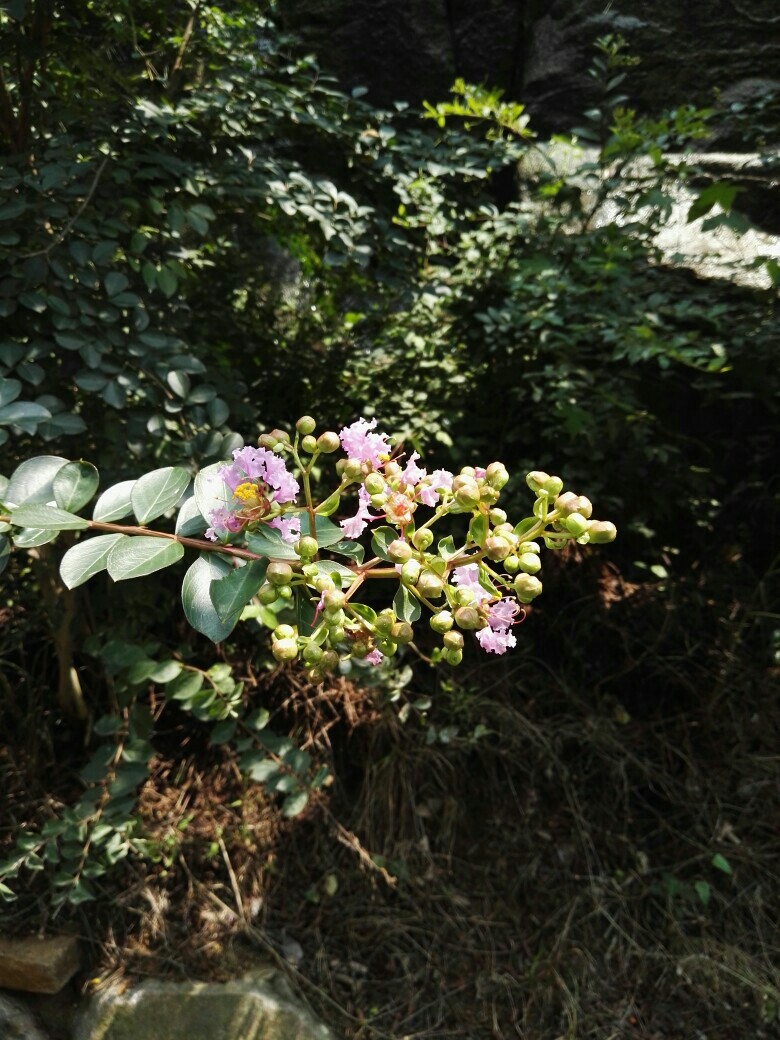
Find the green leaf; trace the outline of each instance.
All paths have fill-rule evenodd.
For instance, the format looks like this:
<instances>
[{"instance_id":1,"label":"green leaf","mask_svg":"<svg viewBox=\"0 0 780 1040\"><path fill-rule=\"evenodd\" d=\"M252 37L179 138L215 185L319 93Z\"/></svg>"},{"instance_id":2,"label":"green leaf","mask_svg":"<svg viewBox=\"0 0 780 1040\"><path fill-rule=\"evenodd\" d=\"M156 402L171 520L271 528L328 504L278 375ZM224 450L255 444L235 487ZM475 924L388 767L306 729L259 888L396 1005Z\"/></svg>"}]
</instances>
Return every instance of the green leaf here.
<instances>
[{"instance_id":1,"label":"green leaf","mask_svg":"<svg viewBox=\"0 0 780 1040\"><path fill-rule=\"evenodd\" d=\"M180 371L172 371L167 374L166 381L176 395L184 399L188 397L191 387L191 381L189 376L186 372Z\"/></svg>"},{"instance_id":2,"label":"green leaf","mask_svg":"<svg viewBox=\"0 0 780 1040\"><path fill-rule=\"evenodd\" d=\"M2 574L8 564L10 557L10 544L8 538L4 535L0 535L0 574Z\"/></svg>"},{"instance_id":3,"label":"green leaf","mask_svg":"<svg viewBox=\"0 0 780 1040\"><path fill-rule=\"evenodd\" d=\"M221 622L227 622L231 617L242 609L256 593L264 581L266 566L265 562L254 561L234 569L225 577L212 583L210 587L210 598Z\"/></svg>"},{"instance_id":4,"label":"green leaf","mask_svg":"<svg viewBox=\"0 0 780 1040\"><path fill-rule=\"evenodd\" d=\"M132 512L131 494L136 480L126 480L110 487L99 496L93 511L93 520L103 522L111 522L129 516Z\"/></svg>"},{"instance_id":5,"label":"green leaf","mask_svg":"<svg viewBox=\"0 0 780 1040\"><path fill-rule=\"evenodd\" d=\"M43 406L32 402L22 401L17 401L0 408L0 425L19 425L30 422L38 423L52 418L50 411Z\"/></svg>"},{"instance_id":6,"label":"green leaf","mask_svg":"<svg viewBox=\"0 0 780 1040\"><path fill-rule=\"evenodd\" d=\"M297 561L299 558L293 547L283 540L280 533L274 528L264 526L246 535L247 547L253 552L264 557L272 558L278 560Z\"/></svg>"},{"instance_id":7,"label":"green leaf","mask_svg":"<svg viewBox=\"0 0 780 1040\"><path fill-rule=\"evenodd\" d=\"M54 540L58 536L58 531L54 530L41 530L34 528L24 528L13 534L13 539L14 545L20 548L31 548L46 544Z\"/></svg>"},{"instance_id":8,"label":"green leaf","mask_svg":"<svg viewBox=\"0 0 780 1040\"><path fill-rule=\"evenodd\" d=\"M343 540L328 546L330 552L346 556L354 560L358 565L363 563L365 552L364 548L359 542L348 540Z\"/></svg>"},{"instance_id":9,"label":"green leaf","mask_svg":"<svg viewBox=\"0 0 780 1040\"><path fill-rule=\"evenodd\" d=\"M176 519L175 534L185 537L190 537L202 534L207 527L207 523L201 514L194 496L186 499L179 508Z\"/></svg>"},{"instance_id":10,"label":"green leaf","mask_svg":"<svg viewBox=\"0 0 780 1040\"><path fill-rule=\"evenodd\" d=\"M709 884L703 880L698 880L694 882L694 889L699 899L703 906L707 906L710 900L711 894L711 889Z\"/></svg>"},{"instance_id":11,"label":"green leaf","mask_svg":"<svg viewBox=\"0 0 780 1040\"><path fill-rule=\"evenodd\" d=\"M468 534L469 539L479 546L483 546L487 537L488 527L488 519L484 514L480 513L473 517L469 525Z\"/></svg>"},{"instance_id":12,"label":"green leaf","mask_svg":"<svg viewBox=\"0 0 780 1040\"><path fill-rule=\"evenodd\" d=\"M232 499L232 493L218 474L229 463L219 462L208 466L202 469L196 474L194 482L194 496L198 509L203 517L208 520L213 511L222 508L227 508Z\"/></svg>"},{"instance_id":13,"label":"green leaf","mask_svg":"<svg viewBox=\"0 0 780 1040\"><path fill-rule=\"evenodd\" d=\"M389 557L387 554L387 548L390 543L396 540L400 537L398 532L394 529L388 526L383 526L373 530L372 534L371 543L372 550L374 554L384 560L389 561Z\"/></svg>"},{"instance_id":14,"label":"green leaf","mask_svg":"<svg viewBox=\"0 0 780 1040\"><path fill-rule=\"evenodd\" d=\"M712 858L711 865L720 871L728 875L732 875L733 873L732 867L723 855L717 852Z\"/></svg>"},{"instance_id":15,"label":"green leaf","mask_svg":"<svg viewBox=\"0 0 780 1040\"><path fill-rule=\"evenodd\" d=\"M182 672L183 665L178 661L173 659L159 662L151 673L149 677L153 682L165 685L171 682L179 676Z\"/></svg>"},{"instance_id":16,"label":"green leaf","mask_svg":"<svg viewBox=\"0 0 780 1040\"><path fill-rule=\"evenodd\" d=\"M298 815L303 811L307 804L309 799L309 794L305 791L298 791L287 796L282 804L282 812L284 816L290 818Z\"/></svg>"},{"instance_id":17,"label":"green leaf","mask_svg":"<svg viewBox=\"0 0 780 1040\"><path fill-rule=\"evenodd\" d=\"M333 514L338 509L340 502L340 495L338 492L334 492L317 507L317 516L327 517Z\"/></svg>"},{"instance_id":18,"label":"green leaf","mask_svg":"<svg viewBox=\"0 0 780 1040\"><path fill-rule=\"evenodd\" d=\"M16 399L21 392L22 384L19 380L8 378L0 378L0 407L7 405Z\"/></svg>"},{"instance_id":19,"label":"green leaf","mask_svg":"<svg viewBox=\"0 0 780 1040\"><path fill-rule=\"evenodd\" d=\"M217 723L212 730L209 739L209 744L213 746L220 745L226 743L234 737L237 726L237 719L233 718L229 718Z\"/></svg>"},{"instance_id":20,"label":"green leaf","mask_svg":"<svg viewBox=\"0 0 780 1040\"><path fill-rule=\"evenodd\" d=\"M57 473L53 482L53 492L56 503L62 509L72 511L81 509L93 496L99 484L99 476L96 467L92 464L81 461L67 463Z\"/></svg>"},{"instance_id":21,"label":"green leaf","mask_svg":"<svg viewBox=\"0 0 780 1040\"><path fill-rule=\"evenodd\" d=\"M215 553L203 553L186 572L182 588L182 600L185 614L191 626L216 643L222 641L230 634L238 620L238 614L226 621L221 620L211 600L210 590L212 583L221 581L231 570L230 564Z\"/></svg>"},{"instance_id":22,"label":"green leaf","mask_svg":"<svg viewBox=\"0 0 780 1040\"><path fill-rule=\"evenodd\" d=\"M343 539L343 532L340 526L334 524L324 516L317 515L315 519L315 529L317 542L321 548L328 547ZM306 521L305 514L302 514L302 533L307 534L310 532Z\"/></svg>"},{"instance_id":23,"label":"green leaf","mask_svg":"<svg viewBox=\"0 0 780 1040\"><path fill-rule=\"evenodd\" d=\"M56 474L69 460L58 456L39 456L23 463L15 470L4 493L3 500L7 506L11 507L26 504L47 502L53 499L53 481Z\"/></svg>"},{"instance_id":24,"label":"green leaf","mask_svg":"<svg viewBox=\"0 0 780 1040\"><path fill-rule=\"evenodd\" d=\"M175 293L178 286L178 281L176 276L168 267L163 267L161 270L156 272L156 279L157 285L166 297L171 298Z\"/></svg>"},{"instance_id":25,"label":"green leaf","mask_svg":"<svg viewBox=\"0 0 780 1040\"><path fill-rule=\"evenodd\" d=\"M521 521L514 527L513 532L518 538L522 538L538 524L537 518L532 516L526 518Z\"/></svg>"},{"instance_id":26,"label":"green leaf","mask_svg":"<svg viewBox=\"0 0 780 1040\"><path fill-rule=\"evenodd\" d=\"M179 676L170 683L166 692L167 697L180 701L186 701L192 699L203 687L203 678L200 672L196 672L187 670L182 672Z\"/></svg>"},{"instance_id":27,"label":"green leaf","mask_svg":"<svg viewBox=\"0 0 780 1040\"><path fill-rule=\"evenodd\" d=\"M357 602L349 602L349 609L364 620L373 625L377 619L377 614L371 607L365 604Z\"/></svg>"},{"instance_id":28,"label":"green leaf","mask_svg":"<svg viewBox=\"0 0 780 1040\"><path fill-rule=\"evenodd\" d=\"M123 274L118 272L112 271L104 278L104 285L109 296L113 297L123 292L128 288L130 283L127 277Z\"/></svg>"},{"instance_id":29,"label":"green leaf","mask_svg":"<svg viewBox=\"0 0 780 1040\"><path fill-rule=\"evenodd\" d=\"M403 620L412 623L416 622L421 616L421 607L419 601L411 594L407 588L401 585L398 589L393 600L393 608L397 616Z\"/></svg>"},{"instance_id":30,"label":"green leaf","mask_svg":"<svg viewBox=\"0 0 780 1040\"><path fill-rule=\"evenodd\" d=\"M131 501L134 513L139 523L144 524L158 517L177 504L190 482L190 476L187 471L179 467L165 467L146 474L136 481L131 493Z\"/></svg>"},{"instance_id":31,"label":"green leaf","mask_svg":"<svg viewBox=\"0 0 780 1040\"><path fill-rule=\"evenodd\" d=\"M163 569L179 561L184 554L184 548L179 542L150 536L124 537L110 550L107 561L108 573L114 581L118 581L141 577Z\"/></svg>"},{"instance_id":32,"label":"green leaf","mask_svg":"<svg viewBox=\"0 0 780 1040\"><path fill-rule=\"evenodd\" d=\"M720 182L711 185L701 191L696 199L689 209L686 222L691 223L709 212L717 204L724 212L729 212L736 196L741 189L730 184Z\"/></svg>"},{"instance_id":33,"label":"green leaf","mask_svg":"<svg viewBox=\"0 0 780 1040\"><path fill-rule=\"evenodd\" d=\"M316 563L317 571L317 575L328 575L335 579L342 589L347 588L353 584L357 578L356 573L346 566L335 561L325 560L321 560Z\"/></svg>"},{"instance_id":34,"label":"green leaf","mask_svg":"<svg viewBox=\"0 0 780 1040\"><path fill-rule=\"evenodd\" d=\"M93 728L96 734L102 736L108 736L117 732L122 726L122 719L117 715L109 714L98 719Z\"/></svg>"},{"instance_id":35,"label":"green leaf","mask_svg":"<svg viewBox=\"0 0 780 1040\"><path fill-rule=\"evenodd\" d=\"M67 588L72 589L86 582L90 578L106 568L109 552L118 541L125 536L117 533L92 537L73 546L65 553L60 564L60 575Z\"/></svg>"},{"instance_id":36,"label":"green leaf","mask_svg":"<svg viewBox=\"0 0 780 1040\"><path fill-rule=\"evenodd\" d=\"M77 515L55 507L39 504L26 504L11 511L11 522L16 526L41 530L80 530L85 529L89 526L87 521Z\"/></svg>"}]
</instances>

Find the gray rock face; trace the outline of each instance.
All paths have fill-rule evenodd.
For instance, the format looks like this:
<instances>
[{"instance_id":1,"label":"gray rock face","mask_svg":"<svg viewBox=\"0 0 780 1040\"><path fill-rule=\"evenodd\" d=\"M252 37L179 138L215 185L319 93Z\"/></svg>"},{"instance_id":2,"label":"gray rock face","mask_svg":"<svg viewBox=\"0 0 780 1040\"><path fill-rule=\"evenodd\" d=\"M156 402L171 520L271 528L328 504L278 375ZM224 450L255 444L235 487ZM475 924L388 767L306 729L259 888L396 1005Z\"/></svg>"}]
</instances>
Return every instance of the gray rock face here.
<instances>
[{"instance_id":1,"label":"gray rock face","mask_svg":"<svg viewBox=\"0 0 780 1040\"><path fill-rule=\"evenodd\" d=\"M22 1003L10 997L0 994L0 1040L47 1040L45 1034L39 1029L32 1016Z\"/></svg>"},{"instance_id":2,"label":"gray rock face","mask_svg":"<svg viewBox=\"0 0 780 1040\"><path fill-rule=\"evenodd\" d=\"M222 983L182 982L155 980L146 981L124 992L112 988L96 995L79 1018L74 1033L74 1040L334 1040L332 1034L296 1001L280 973L270 970L254 972L243 979Z\"/></svg>"}]
</instances>

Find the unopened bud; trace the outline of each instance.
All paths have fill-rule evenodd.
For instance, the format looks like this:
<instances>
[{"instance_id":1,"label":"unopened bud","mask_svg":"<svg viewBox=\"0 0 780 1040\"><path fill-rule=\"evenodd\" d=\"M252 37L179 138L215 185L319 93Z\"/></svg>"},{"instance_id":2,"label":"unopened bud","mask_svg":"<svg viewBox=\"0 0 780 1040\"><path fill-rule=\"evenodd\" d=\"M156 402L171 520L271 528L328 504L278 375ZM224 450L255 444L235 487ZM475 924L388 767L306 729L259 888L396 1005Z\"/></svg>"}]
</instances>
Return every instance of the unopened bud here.
<instances>
[{"instance_id":1,"label":"unopened bud","mask_svg":"<svg viewBox=\"0 0 780 1040\"><path fill-rule=\"evenodd\" d=\"M379 473L373 472L367 475L364 481L364 485L369 495L374 495L381 494L385 488L385 481Z\"/></svg>"},{"instance_id":2,"label":"unopened bud","mask_svg":"<svg viewBox=\"0 0 780 1040\"><path fill-rule=\"evenodd\" d=\"M434 572L430 570L425 570L420 575L416 583L416 586L420 593L427 598L435 599L441 596L444 590L444 584L441 578Z\"/></svg>"},{"instance_id":3,"label":"unopened bud","mask_svg":"<svg viewBox=\"0 0 780 1040\"><path fill-rule=\"evenodd\" d=\"M539 556L533 553L523 553L518 557L519 566L522 571L527 574L536 574L541 568L541 562Z\"/></svg>"},{"instance_id":4,"label":"unopened bud","mask_svg":"<svg viewBox=\"0 0 780 1040\"><path fill-rule=\"evenodd\" d=\"M260 588L257 593L257 597L261 604L268 605L274 602L278 597L278 589L273 585L267 582L265 582Z\"/></svg>"},{"instance_id":5,"label":"unopened bud","mask_svg":"<svg viewBox=\"0 0 780 1040\"><path fill-rule=\"evenodd\" d=\"M301 446L304 451L310 454L314 454L318 448L318 443L316 438L310 435L302 437Z\"/></svg>"},{"instance_id":6,"label":"unopened bud","mask_svg":"<svg viewBox=\"0 0 780 1040\"><path fill-rule=\"evenodd\" d=\"M460 475L466 476L474 478L476 475L476 469L471 466L463 466L460 471ZM455 479L457 480L457 476Z\"/></svg>"},{"instance_id":7,"label":"unopened bud","mask_svg":"<svg viewBox=\"0 0 780 1040\"><path fill-rule=\"evenodd\" d=\"M385 608L378 614L375 626L379 633L386 634L390 632L397 619L396 615L392 608Z\"/></svg>"},{"instance_id":8,"label":"unopened bud","mask_svg":"<svg viewBox=\"0 0 780 1040\"><path fill-rule=\"evenodd\" d=\"M344 641L346 633L343 625L337 625L330 628L328 632L328 640L330 645L334 646Z\"/></svg>"},{"instance_id":9,"label":"unopened bud","mask_svg":"<svg viewBox=\"0 0 780 1040\"><path fill-rule=\"evenodd\" d=\"M455 623L462 629L467 630L475 630L484 627L484 623L476 607L472 606L463 606L456 609L454 616Z\"/></svg>"},{"instance_id":10,"label":"unopened bud","mask_svg":"<svg viewBox=\"0 0 780 1040\"><path fill-rule=\"evenodd\" d=\"M277 442L275 438L265 432L258 437L258 446L267 449L273 450Z\"/></svg>"},{"instance_id":11,"label":"unopened bud","mask_svg":"<svg viewBox=\"0 0 780 1040\"><path fill-rule=\"evenodd\" d=\"M444 633L443 640L444 647L449 650L457 650L462 649L464 642L463 636L460 632L453 630Z\"/></svg>"},{"instance_id":12,"label":"unopened bud","mask_svg":"<svg viewBox=\"0 0 780 1040\"><path fill-rule=\"evenodd\" d=\"M489 485L499 491L505 486L509 479L509 475L505 466L499 462L493 462L487 466L485 478Z\"/></svg>"},{"instance_id":13,"label":"unopened bud","mask_svg":"<svg viewBox=\"0 0 780 1040\"><path fill-rule=\"evenodd\" d=\"M550 475L543 471L532 471L526 475L526 482L529 488L537 495L544 491L546 483L550 480Z\"/></svg>"},{"instance_id":14,"label":"unopened bud","mask_svg":"<svg viewBox=\"0 0 780 1040\"><path fill-rule=\"evenodd\" d=\"M495 561L501 561L506 559L512 552L512 546L508 540L500 536L493 535L487 538L484 544L484 549L489 559Z\"/></svg>"},{"instance_id":15,"label":"unopened bud","mask_svg":"<svg viewBox=\"0 0 780 1040\"><path fill-rule=\"evenodd\" d=\"M536 541L523 541L520 545L518 550L520 554L531 553L540 554L540 547Z\"/></svg>"},{"instance_id":16,"label":"unopened bud","mask_svg":"<svg viewBox=\"0 0 780 1040\"><path fill-rule=\"evenodd\" d=\"M528 604L542 592L542 582L537 578L529 574L524 573L517 576L514 582L514 588L518 599L521 603Z\"/></svg>"},{"instance_id":17,"label":"unopened bud","mask_svg":"<svg viewBox=\"0 0 780 1040\"><path fill-rule=\"evenodd\" d=\"M419 550L424 551L430 547L434 539L433 533L430 529L424 528L415 532L412 538L412 541L415 547Z\"/></svg>"},{"instance_id":18,"label":"unopened bud","mask_svg":"<svg viewBox=\"0 0 780 1040\"><path fill-rule=\"evenodd\" d=\"M293 575L292 569L288 563L281 561L271 561L266 570L266 581L277 586L289 585Z\"/></svg>"},{"instance_id":19,"label":"unopened bud","mask_svg":"<svg viewBox=\"0 0 780 1040\"><path fill-rule=\"evenodd\" d=\"M593 521L588 529L590 543L595 544L605 544L615 540L617 533L616 527L611 521Z\"/></svg>"},{"instance_id":20,"label":"unopened bud","mask_svg":"<svg viewBox=\"0 0 780 1040\"><path fill-rule=\"evenodd\" d=\"M319 663L319 668L324 672L331 671L338 667L340 659L338 653L331 649L329 649L324 651Z\"/></svg>"},{"instance_id":21,"label":"unopened bud","mask_svg":"<svg viewBox=\"0 0 780 1040\"><path fill-rule=\"evenodd\" d=\"M332 613L336 611L343 610L346 602L346 598L343 592L334 588L325 590L322 595L323 606L326 613Z\"/></svg>"},{"instance_id":22,"label":"unopened bud","mask_svg":"<svg viewBox=\"0 0 780 1040\"><path fill-rule=\"evenodd\" d=\"M342 609L336 609L338 610L324 612L324 620L329 629L333 629L340 628L345 623L346 615Z\"/></svg>"},{"instance_id":23,"label":"unopened bud","mask_svg":"<svg viewBox=\"0 0 780 1040\"><path fill-rule=\"evenodd\" d=\"M292 638L296 636L296 632L294 628L287 624L279 624L273 631L273 638L277 640L288 638Z\"/></svg>"},{"instance_id":24,"label":"unopened bud","mask_svg":"<svg viewBox=\"0 0 780 1040\"><path fill-rule=\"evenodd\" d=\"M589 527L589 522L579 511L571 514L561 520L561 524L568 532L576 537L580 537L588 531Z\"/></svg>"},{"instance_id":25,"label":"unopened bud","mask_svg":"<svg viewBox=\"0 0 780 1040\"><path fill-rule=\"evenodd\" d=\"M577 512L584 516L587 519L592 516L592 502L585 496L578 496L577 503Z\"/></svg>"},{"instance_id":26,"label":"unopened bud","mask_svg":"<svg viewBox=\"0 0 780 1040\"><path fill-rule=\"evenodd\" d=\"M297 554L302 558L310 559L316 555L319 547L316 539L310 536L303 536L295 543L294 548Z\"/></svg>"},{"instance_id":27,"label":"unopened bud","mask_svg":"<svg viewBox=\"0 0 780 1040\"><path fill-rule=\"evenodd\" d=\"M560 512L564 517L572 513L578 511L579 496L569 491L560 495L555 499L554 508Z\"/></svg>"},{"instance_id":28,"label":"unopened bud","mask_svg":"<svg viewBox=\"0 0 780 1040\"><path fill-rule=\"evenodd\" d=\"M494 486L485 483L480 490L480 502L484 503L490 506L494 505L498 500L500 496L500 492Z\"/></svg>"},{"instance_id":29,"label":"unopened bud","mask_svg":"<svg viewBox=\"0 0 780 1040\"><path fill-rule=\"evenodd\" d=\"M433 631L442 634L447 632L453 627L454 621L452 613L448 610L443 610L431 616L429 623Z\"/></svg>"},{"instance_id":30,"label":"unopened bud","mask_svg":"<svg viewBox=\"0 0 780 1040\"><path fill-rule=\"evenodd\" d=\"M394 624L388 637L394 641L402 645L407 644L413 640L414 636L412 626L407 622L401 621Z\"/></svg>"},{"instance_id":31,"label":"unopened bud","mask_svg":"<svg viewBox=\"0 0 780 1040\"><path fill-rule=\"evenodd\" d=\"M513 554L504 559L504 568L508 573L513 574L519 570L519 560L517 555Z\"/></svg>"},{"instance_id":32,"label":"unopened bud","mask_svg":"<svg viewBox=\"0 0 780 1040\"><path fill-rule=\"evenodd\" d=\"M274 440L275 445L282 444L290 444L290 439L289 435L286 431L278 429L273 429L268 436Z\"/></svg>"},{"instance_id":33,"label":"unopened bud","mask_svg":"<svg viewBox=\"0 0 780 1040\"><path fill-rule=\"evenodd\" d=\"M313 583L316 590L322 593L326 591L335 589L335 583L330 575L324 574L318 574Z\"/></svg>"},{"instance_id":34,"label":"unopened bud","mask_svg":"<svg viewBox=\"0 0 780 1040\"><path fill-rule=\"evenodd\" d=\"M507 513L502 509L496 507L491 509L489 515L490 522L496 527L506 522L507 520Z\"/></svg>"},{"instance_id":35,"label":"unopened bud","mask_svg":"<svg viewBox=\"0 0 780 1040\"><path fill-rule=\"evenodd\" d=\"M401 572L401 580L406 585L412 585L416 584L420 576L422 568L419 562L414 559L409 559L403 564Z\"/></svg>"},{"instance_id":36,"label":"unopened bud","mask_svg":"<svg viewBox=\"0 0 780 1040\"><path fill-rule=\"evenodd\" d=\"M383 494L379 494L375 495L371 495L370 500L371 506L376 509L380 510L384 509L387 502L387 497Z\"/></svg>"},{"instance_id":37,"label":"unopened bud","mask_svg":"<svg viewBox=\"0 0 780 1040\"><path fill-rule=\"evenodd\" d=\"M384 468L386 475L390 478L399 476L403 470L400 465L396 460L391 460L385 464Z\"/></svg>"},{"instance_id":38,"label":"unopened bud","mask_svg":"<svg viewBox=\"0 0 780 1040\"><path fill-rule=\"evenodd\" d=\"M389 638L382 638L377 641L377 647L384 656L392 656L397 652L398 644Z\"/></svg>"},{"instance_id":39,"label":"unopened bud","mask_svg":"<svg viewBox=\"0 0 780 1040\"><path fill-rule=\"evenodd\" d=\"M362 476L363 468L360 460L354 459L339 460L343 465L341 473L350 480L359 480ZM337 469L338 471L338 462Z\"/></svg>"},{"instance_id":40,"label":"unopened bud","mask_svg":"<svg viewBox=\"0 0 780 1040\"><path fill-rule=\"evenodd\" d=\"M318 645L310 641L305 646L302 653L303 658L306 663L315 664L320 661L323 655L323 649Z\"/></svg>"},{"instance_id":41,"label":"unopened bud","mask_svg":"<svg viewBox=\"0 0 780 1040\"><path fill-rule=\"evenodd\" d=\"M328 454L337 450L340 446L340 440L338 434L333 431L326 431L317 438L317 446L321 452Z\"/></svg>"},{"instance_id":42,"label":"unopened bud","mask_svg":"<svg viewBox=\"0 0 780 1040\"><path fill-rule=\"evenodd\" d=\"M403 539L396 539L387 546L386 552L390 560L396 563L404 563L409 560L412 556L413 551L411 545Z\"/></svg>"},{"instance_id":43,"label":"unopened bud","mask_svg":"<svg viewBox=\"0 0 780 1040\"><path fill-rule=\"evenodd\" d=\"M289 600L293 598L293 591L291 585L284 585L279 587L278 591L279 593L279 597L285 600Z\"/></svg>"},{"instance_id":44,"label":"unopened bud","mask_svg":"<svg viewBox=\"0 0 780 1040\"><path fill-rule=\"evenodd\" d=\"M303 435L308 435L312 434L316 426L316 422L314 418L308 415L304 415L298 419L295 425L298 432Z\"/></svg>"},{"instance_id":45,"label":"unopened bud","mask_svg":"<svg viewBox=\"0 0 780 1040\"><path fill-rule=\"evenodd\" d=\"M469 588L465 586L460 586L455 592L454 599L456 606L468 606L474 603L476 597L473 591Z\"/></svg>"},{"instance_id":46,"label":"unopened bud","mask_svg":"<svg viewBox=\"0 0 780 1040\"><path fill-rule=\"evenodd\" d=\"M296 638L283 638L272 642L272 653L276 660L282 662L295 660L298 655L298 650Z\"/></svg>"},{"instance_id":47,"label":"unopened bud","mask_svg":"<svg viewBox=\"0 0 780 1040\"><path fill-rule=\"evenodd\" d=\"M446 649L443 652L442 657L447 663L453 666L457 666L462 662L463 656L462 650L458 649L454 649L450 650Z\"/></svg>"},{"instance_id":48,"label":"unopened bud","mask_svg":"<svg viewBox=\"0 0 780 1040\"><path fill-rule=\"evenodd\" d=\"M563 480L557 476L549 476L542 486L542 489L546 491L551 498L553 498L561 493L563 486Z\"/></svg>"},{"instance_id":49,"label":"unopened bud","mask_svg":"<svg viewBox=\"0 0 780 1040\"><path fill-rule=\"evenodd\" d=\"M453 489L455 498L458 503L467 508L472 508L478 505L480 501L480 489L474 480L468 480L455 488L455 480L453 483ZM456 481L460 478L455 478Z\"/></svg>"}]
</instances>

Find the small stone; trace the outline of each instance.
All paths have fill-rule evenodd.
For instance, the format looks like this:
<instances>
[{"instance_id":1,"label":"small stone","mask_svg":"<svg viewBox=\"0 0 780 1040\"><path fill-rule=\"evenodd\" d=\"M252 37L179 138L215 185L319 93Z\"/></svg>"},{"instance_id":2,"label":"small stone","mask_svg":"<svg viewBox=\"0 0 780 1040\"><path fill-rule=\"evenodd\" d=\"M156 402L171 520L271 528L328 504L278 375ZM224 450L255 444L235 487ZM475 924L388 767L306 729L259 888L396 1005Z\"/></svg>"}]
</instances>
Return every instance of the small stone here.
<instances>
[{"instance_id":1,"label":"small stone","mask_svg":"<svg viewBox=\"0 0 780 1040\"><path fill-rule=\"evenodd\" d=\"M0 938L0 987L43 993L57 993L80 968L78 940L70 936L60 936L48 939L28 938L12 939Z\"/></svg>"}]
</instances>

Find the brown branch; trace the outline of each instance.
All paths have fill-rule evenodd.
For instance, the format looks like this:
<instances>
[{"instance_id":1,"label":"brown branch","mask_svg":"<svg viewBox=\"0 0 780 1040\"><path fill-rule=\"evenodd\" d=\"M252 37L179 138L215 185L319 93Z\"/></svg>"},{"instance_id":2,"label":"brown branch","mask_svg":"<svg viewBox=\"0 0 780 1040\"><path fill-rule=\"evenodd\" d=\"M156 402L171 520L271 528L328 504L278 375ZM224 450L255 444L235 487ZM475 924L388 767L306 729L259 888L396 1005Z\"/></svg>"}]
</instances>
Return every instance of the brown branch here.
<instances>
[{"instance_id":1,"label":"brown branch","mask_svg":"<svg viewBox=\"0 0 780 1040\"><path fill-rule=\"evenodd\" d=\"M21 255L21 259L42 255L46 255L54 248L63 242L90 202L96 190L104 169L108 161L109 156L104 156L96 172L87 194L72 217L61 231L52 240L49 245L43 249Z\"/></svg>"}]
</instances>

